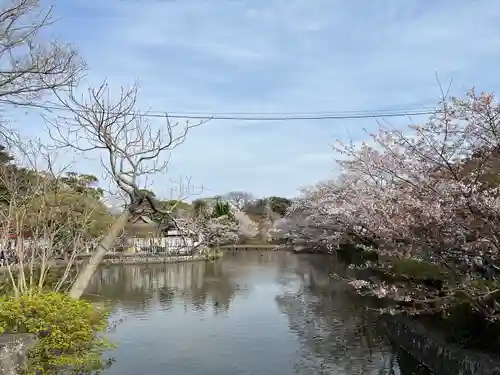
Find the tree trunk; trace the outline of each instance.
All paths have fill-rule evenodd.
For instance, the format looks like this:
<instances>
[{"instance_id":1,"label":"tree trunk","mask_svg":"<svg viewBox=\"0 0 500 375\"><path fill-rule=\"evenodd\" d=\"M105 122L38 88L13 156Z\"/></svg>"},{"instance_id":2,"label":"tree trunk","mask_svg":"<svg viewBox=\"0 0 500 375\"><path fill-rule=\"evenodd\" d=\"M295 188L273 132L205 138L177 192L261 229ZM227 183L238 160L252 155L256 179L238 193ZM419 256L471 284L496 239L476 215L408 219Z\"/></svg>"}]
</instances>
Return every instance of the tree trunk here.
<instances>
[{"instance_id":1,"label":"tree trunk","mask_svg":"<svg viewBox=\"0 0 500 375\"><path fill-rule=\"evenodd\" d=\"M99 244L95 250L89 261L82 271L78 275L69 292L69 296L75 299L79 299L82 295L87 287L91 279L93 274L106 254L108 250L112 247L120 233L124 228L128 221L130 216L129 210L125 210L113 224L107 234Z\"/></svg>"}]
</instances>

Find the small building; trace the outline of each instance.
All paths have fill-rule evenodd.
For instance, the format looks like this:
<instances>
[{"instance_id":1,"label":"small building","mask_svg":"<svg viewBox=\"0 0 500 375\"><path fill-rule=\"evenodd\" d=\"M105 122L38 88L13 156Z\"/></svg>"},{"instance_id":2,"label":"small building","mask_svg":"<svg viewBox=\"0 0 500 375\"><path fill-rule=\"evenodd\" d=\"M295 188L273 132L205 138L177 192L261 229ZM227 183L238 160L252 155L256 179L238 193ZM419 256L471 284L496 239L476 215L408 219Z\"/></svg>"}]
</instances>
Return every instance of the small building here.
<instances>
[{"instance_id":1,"label":"small building","mask_svg":"<svg viewBox=\"0 0 500 375\"><path fill-rule=\"evenodd\" d=\"M123 238L123 243L122 247L124 251L145 253L165 253L188 254L194 252L201 242L195 232L189 232L180 230L172 223L165 225L160 225L153 220L146 216L138 216L132 220L125 226Z\"/></svg>"}]
</instances>

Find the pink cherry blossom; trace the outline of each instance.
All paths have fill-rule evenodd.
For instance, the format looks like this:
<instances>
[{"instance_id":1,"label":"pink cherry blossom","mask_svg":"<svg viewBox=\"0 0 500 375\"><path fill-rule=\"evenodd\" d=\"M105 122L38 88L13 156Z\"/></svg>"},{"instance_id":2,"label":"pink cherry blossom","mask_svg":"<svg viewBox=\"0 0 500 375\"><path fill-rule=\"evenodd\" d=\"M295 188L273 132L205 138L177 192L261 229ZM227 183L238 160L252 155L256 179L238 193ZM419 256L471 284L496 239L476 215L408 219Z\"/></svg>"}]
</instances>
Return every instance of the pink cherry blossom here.
<instances>
[{"instance_id":1,"label":"pink cherry blossom","mask_svg":"<svg viewBox=\"0 0 500 375\"><path fill-rule=\"evenodd\" d=\"M369 134L370 140L358 146L338 142L333 150L343 157L337 162L341 169L340 175L301 190L287 214L275 227L274 236L287 239L291 245L326 251L334 251L344 244L352 243L378 253L382 260L398 258L423 261L445 267L453 275L440 307L449 307L449 300L464 291L477 301L492 294L484 287L479 288L474 281L485 277L474 259L492 264L499 260L500 239L500 108L491 94L476 94L472 89L464 99L444 98L441 107L426 123L418 125L411 124L404 131L381 126L376 134ZM359 291L369 289L373 295L407 302L423 300L424 310L429 309L427 302L434 299L436 291L420 290L418 286L399 288L395 285L383 285L379 282L369 286L354 282L353 287ZM377 266L391 268L386 262Z\"/></svg>"}]
</instances>

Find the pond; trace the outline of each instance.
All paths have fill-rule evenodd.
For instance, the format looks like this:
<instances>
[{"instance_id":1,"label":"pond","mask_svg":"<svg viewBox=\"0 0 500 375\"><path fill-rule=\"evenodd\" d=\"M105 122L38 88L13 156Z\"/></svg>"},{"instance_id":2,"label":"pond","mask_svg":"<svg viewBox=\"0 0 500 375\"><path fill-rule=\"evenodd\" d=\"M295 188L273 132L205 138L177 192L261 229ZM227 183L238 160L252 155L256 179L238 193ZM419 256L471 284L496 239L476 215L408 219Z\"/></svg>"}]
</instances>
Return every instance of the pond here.
<instances>
[{"instance_id":1,"label":"pond","mask_svg":"<svg viewBox=\"0 0 500 375\"><path fill-rule=\"evenodd\" d=\"M344 283L330 279L329 275L336 266L331 258L318 255L298 255L286 252L248 252L225 253L223 258L214 262L198 262L160 265L100 267L88 289L89 295L98 296L111 300L114 311L112 319L120 322L109 337L120 346L112 353L116 361L104 375L161 375L170 373L175 375L298 374L416 374L406 363L404 372L399 369L401 360L392 352L390 347L363 312L362 301L351 294Z\"/></svg>"}]
</instances>

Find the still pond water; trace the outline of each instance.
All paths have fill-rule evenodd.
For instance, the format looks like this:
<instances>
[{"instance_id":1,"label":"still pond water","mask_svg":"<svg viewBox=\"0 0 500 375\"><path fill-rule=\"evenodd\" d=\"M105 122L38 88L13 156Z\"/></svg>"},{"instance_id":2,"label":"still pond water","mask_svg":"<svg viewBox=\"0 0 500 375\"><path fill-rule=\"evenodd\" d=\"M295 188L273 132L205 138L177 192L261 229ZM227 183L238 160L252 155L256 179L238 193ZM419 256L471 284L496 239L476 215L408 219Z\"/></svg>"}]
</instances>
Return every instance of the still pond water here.
<instances>
[{"instance_id":1,"label":"still pond water","mask_svg":"<svg viewBox=\"0 0 500 375\"><path fill-rule=\"evenodd\" d=\"M112 319L120 322L109 336L120 346L112 353L116 361L104 375L165 375L215 375L360 374L412 374L413 370L400 371L397 357L362 312L363 301L350 294L342 282L334 281L328 276L337 265L328 257L316 255L299 255L283 252L250 252L226 253L223 258L214 262L196 262L165 265L121 266L104 267L98 270L88 290L91 295L97 295L113 301L114 311Z\"/></svg>"}]
</instances>

